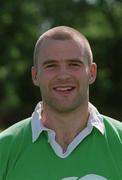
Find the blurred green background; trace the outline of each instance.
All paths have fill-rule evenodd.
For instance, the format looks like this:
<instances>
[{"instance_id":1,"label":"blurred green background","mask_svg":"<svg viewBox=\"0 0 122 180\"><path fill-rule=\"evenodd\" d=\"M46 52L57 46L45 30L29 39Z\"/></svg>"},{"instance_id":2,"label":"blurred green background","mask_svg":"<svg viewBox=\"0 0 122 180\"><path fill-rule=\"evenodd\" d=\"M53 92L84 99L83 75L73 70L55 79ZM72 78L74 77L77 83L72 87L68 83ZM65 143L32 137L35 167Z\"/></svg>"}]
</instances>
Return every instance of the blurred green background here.
<instances>
[{"instance_id":1,"label":"blurred green background","mask_svg":"<svg viewBox=\"0 0 122 180\"><path fill-rule=\"evenodd\" d=\"M121 121L122 121L122 44L122 1L118 0L34 0L26 0L22 1L18 0L6 0L8 1L1 0L0 5L0 128L6 128L16 122L31 115L32 112L35 106L40 99L40 94L39 89L33 86L31 79L31 69L33 57L33 50L38 36L42 34L46 30L52 27L60 25L67 25L75 28L83 33L88 39L91 45L94 56L94 60L98 66L98 75L95 84L90 87L90 101L96 106L101 113L111 116Z\"/></svg>"}]
</instances>

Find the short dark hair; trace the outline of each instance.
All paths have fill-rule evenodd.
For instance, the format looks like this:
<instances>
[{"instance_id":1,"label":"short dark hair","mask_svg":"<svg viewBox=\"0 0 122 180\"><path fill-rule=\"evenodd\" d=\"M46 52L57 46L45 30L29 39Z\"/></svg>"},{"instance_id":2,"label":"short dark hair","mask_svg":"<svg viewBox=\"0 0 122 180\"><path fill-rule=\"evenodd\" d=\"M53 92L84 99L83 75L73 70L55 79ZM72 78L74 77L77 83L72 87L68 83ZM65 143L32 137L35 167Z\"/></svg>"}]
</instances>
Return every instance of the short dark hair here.
<instances>
[{"instance_id":1,"label":"short dark hair","mask_svg":"<svg viewBox=\"0 0 122 180\"><path fill-rule=\"evenodd\" d=\"M41 45L46 39L60 40L64 41L65 40L78 40L79 42L82 41L84 46L83 45L84 51L84 57L88 62L89 65L91 65L91 63L93 60L93 58L91 48L88 41L84 35L83 35L78 31L70 27L64 26L57 26L59 27L55 27L51 29L50 29L40 36L35 46L34 53L34 57L33 62L35 67L39 66L38 65L38 60L39 52Z\"/></svg>"}]
</instances>

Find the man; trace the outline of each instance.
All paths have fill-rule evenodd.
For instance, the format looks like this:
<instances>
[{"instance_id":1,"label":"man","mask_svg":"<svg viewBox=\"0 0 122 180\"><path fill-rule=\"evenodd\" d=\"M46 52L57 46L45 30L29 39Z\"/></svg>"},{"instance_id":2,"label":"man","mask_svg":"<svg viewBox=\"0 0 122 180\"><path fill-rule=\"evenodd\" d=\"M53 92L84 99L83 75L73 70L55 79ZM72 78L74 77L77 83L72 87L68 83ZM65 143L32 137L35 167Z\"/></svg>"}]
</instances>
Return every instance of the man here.
<instances>
[{"instance_id":1,"label":"man","mask_svg":"<svg viewBox=\"0 0 122 180\"><path fill-rule=\"evenodd\" d=\"M69 27L59 26L49 30L39 37L35 47L34 56L34 64L32 68L32 79L34 84L40 88L43 101L38 103L31 117L18 123L1 133L0 138L0 180L80 180L122 180L122 125L120 122L108 117L101 115L93 105L89 101L89 85L95 81L97 68L96 64L94 63L90 46L86 38L76 30Z\"/></svg>"}]
</instances>

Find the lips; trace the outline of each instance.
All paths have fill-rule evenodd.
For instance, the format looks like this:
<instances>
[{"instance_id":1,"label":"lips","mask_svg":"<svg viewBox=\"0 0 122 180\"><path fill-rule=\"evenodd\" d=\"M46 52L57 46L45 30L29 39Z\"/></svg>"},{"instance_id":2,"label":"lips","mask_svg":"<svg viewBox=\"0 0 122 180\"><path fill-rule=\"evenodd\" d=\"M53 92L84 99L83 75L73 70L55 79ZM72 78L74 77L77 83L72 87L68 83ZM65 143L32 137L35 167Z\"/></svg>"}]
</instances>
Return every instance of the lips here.
<instances>
[{"instance_id":1,"label":"lips","mask_svg":"<svg viewBox=\"0 0 122 180\"><path fill-rule=\"evenodd\" d=\"M61 86L57 87L54 87L53 89L58 92L68 92L74 90L76 88L73 86Z\"/></svg>"}]
</instances>

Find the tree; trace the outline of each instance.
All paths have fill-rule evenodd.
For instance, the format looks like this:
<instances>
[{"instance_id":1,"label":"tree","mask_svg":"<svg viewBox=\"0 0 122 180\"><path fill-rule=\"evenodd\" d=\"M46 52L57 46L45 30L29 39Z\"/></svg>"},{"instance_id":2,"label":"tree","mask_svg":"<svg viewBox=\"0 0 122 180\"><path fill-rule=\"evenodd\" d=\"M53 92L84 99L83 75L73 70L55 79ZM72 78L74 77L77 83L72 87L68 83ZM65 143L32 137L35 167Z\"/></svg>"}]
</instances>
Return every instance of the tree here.
<instances>
[{"instance_id":1,"label":"tree","mask_svg":"<svg viewBox=\"0 0 122 180\"><path fill-rule=\"evenodd\" d=\"M1 125L7 126L29 115L40 97L38 90L33 87L30 76L30 70L32 63L34 45L39 34L40 34L51 27L61 25L67 25L76 28L84 34L89 39L94 55L94 59L98 64L98 77L95 84L91 89L92 100L104 113L103 104L107 107L111 106L115 109L115 103L118 111L122 107L122 103L118 100L122 99L122 89L121 72L122 66L121 61L122 23L121 19L122 17L122 2L118 0L66 0L68 1L60 0L40 0L34 1L30 0L20 1L11 0L5 1L2 0L0 8L0 17L1 27L0 31L1 41L0 47L1 51L0 74L0 85L1 89L0 94L0 109L1 117L0 121ZM119 119L120 115L115 111L115 114ZM108 114L110 113L114 114L112 109Z\"/></svg>"}]
</instances>

